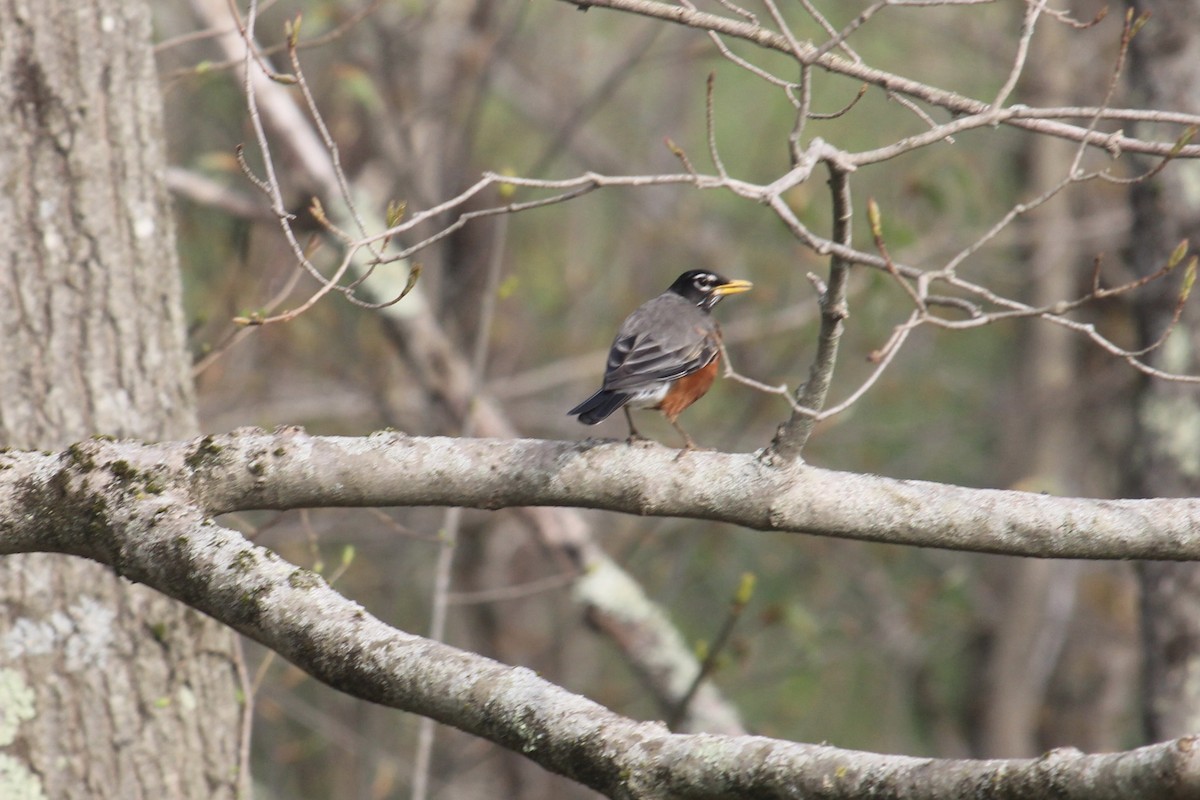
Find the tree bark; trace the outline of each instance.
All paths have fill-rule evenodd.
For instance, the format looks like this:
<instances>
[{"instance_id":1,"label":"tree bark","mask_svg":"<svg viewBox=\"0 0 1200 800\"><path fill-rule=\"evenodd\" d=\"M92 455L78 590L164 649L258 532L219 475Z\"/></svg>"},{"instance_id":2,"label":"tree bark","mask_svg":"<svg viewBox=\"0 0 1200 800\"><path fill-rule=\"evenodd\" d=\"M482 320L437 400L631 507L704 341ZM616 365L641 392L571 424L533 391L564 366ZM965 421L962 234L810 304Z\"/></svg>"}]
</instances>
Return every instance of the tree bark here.
<instances>
[{"instance_id":1,"label":"tree bark","mask_svg":"<svg viewBox=\"0 0 1200 800\"><path fill-rule=\"evenodd\" d=\"M1189 563L1173 564L1144 562L1139 569L1142 597L1141 614L1144 646L1143 715L1148 736L1153 740L1200 729L1200 624L1200 566ZM1129 490L1135 497L1195 496L1200 488L1200 407L1193 387L1150 380L1143 382L1136 401L1136 427L1129 464ZM1129 3L1136 13L1151 12L1149 21L1132 42L1129 76L1138 101L1178 111L1200 111L1200 86L1195 79L1195 66L1200 54L1200 0L1139 0ZM1130 195L1134 217L1128 261L1138 275L1148 274L1164 265L1177 243L1186 238L1194 244L1200 234L1200 200L1195 191L1195 164L1175 164L1150 182L1135 184ZM1198 315L1193 301L1163 347L1151 356L1153 365L1194 373L1200 367ZM1177 298L1177 284L1157 283L1138 294L1135 310L1144 345L1156 341L1168 326Z\"/></svg>"},{"instance_id":2,"label":"tree bark","mask_svg":"<svg viewBox=\"0 0 1200 800\"><path fill-rule=\"evenodd\" d=\"M1200 749L1194 736L1125 752L1087 755L1066 747L1026 760L947 760L874 754L753 736L671 733L661 722L637 722L552 684L525 667L513 667L387 626L357 603L342 597L321 577L215 523L168 474L173 469L220 474L225 450L240 450L237 441L207 437L192 448L150 448L134 443L85 442L19 479L30 486L22 502L33 502L42 483L58 486L66 508L64 526L52 529L29 521L29 513L0 516L0 532L13 534L0 546L61 548L93 557L232 626L338 690L369 701L429 717L498 744L616 800L725 800L729 798L819 798L829 800L871 797L960 800L966 797L1018 800L1051 796L1068 800L1192 800L1200 795ZM270 474L272 458L289 459L289 451L312 453L314 463L330 463L336 441L294 437L267 445L253 434L254 466L242 461L237 473ZM353 448L364 473L374 449L386 458L403 456L389 436L340 442ZM329 496L353 497L356 471L347 463L338 476L326 473L320 481ZM51 457L0 454L0 483L30 459ZM104 509L85 519L69 516L98 494L109 499ZM112 457L123 449L129 460ZM13 494L0 485L0 497Z\"/></svg>"},{"instance_id":3,"label":"tree bark","mask_svg":"<svg viewBox=\"0 0 1200 800\"><path fill-rule=\"evenodd\" d=\"M150 43L149 8L142 2L87 0L17 3L0 1L0 168L0 240L6 263L0 271L0 446L51 449L96 434L162 439L196 431L170 206L163 182L165 164L161 106ZM91 562L49 555L22 555L0 561L0 797L233 797L239 784L237 684L231 632L201 614Z\"/></svg>"},{"instance_id":4,"label":"tree bark","mask_svg":"<svg viewBox=\"0 0 1200 800\"><path fill-rule=\"evenodd\" d=\"M294 427L270 433L250 428L183 442L84 441L60 453L0 451L0 553L66 552L120 566L122 540L105 534L128 524L129 514L195 509L208 518L239 511L328 507L449 506L492 510L528 506L571 506L641 515L722 521L751 530L800 533L866 541L1043 558L1200 560L1200 499L1102 500L1051 496L1032 492L980 489L827 470L796 463L782 467L765 465L753 454L694 452L681 456L676 448L647 443L477 439L411 436L385 431L365 437L311 436ZM56 525L48 525L36 515L54 513Z\"/></svg>"}]
</instances>

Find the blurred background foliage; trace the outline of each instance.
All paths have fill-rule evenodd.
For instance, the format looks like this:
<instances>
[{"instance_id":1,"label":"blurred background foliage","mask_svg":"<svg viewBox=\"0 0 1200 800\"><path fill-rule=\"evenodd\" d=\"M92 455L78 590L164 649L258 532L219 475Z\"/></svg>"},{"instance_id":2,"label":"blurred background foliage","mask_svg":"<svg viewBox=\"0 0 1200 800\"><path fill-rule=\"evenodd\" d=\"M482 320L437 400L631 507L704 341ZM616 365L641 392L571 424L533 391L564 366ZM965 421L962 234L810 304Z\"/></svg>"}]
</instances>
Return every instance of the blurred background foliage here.
<instances>
[{"instance_id":1,"label":"blurred background foliage","mask_svg":"<svg viewBox=\"0 0 1200 800\"><path fill-rule=\"evenodd\" d=\"M757 575L757 589L714 676L754 733L846 747L921 755L1019 756L1062 744L1101 749L1134 741L1135 623L1130 579L1123 566L1052 564L739 530L727 526L588 513L605 546L696 643L714 637L743 572ZM389 199L419 211L456 194L488 169L546 178L678 171L668 138L708 173L704 86L713 71L716 138L731 175L764 184L787 171L792 108L780 91L724 59L702 33L629 16L553 2L288 0L266 5L257 26L263 45L282 42L284 21L303 11L302 39L338 34L301 52L303 67L367 214L379 219ZM466 353L475 338L490 259L501 258L495 321L487 335L486 385L525 437L623 437L621 415L595 429L581 427L564 412L596 386L615 323L686 268L703 267L754 280L756 289L720 307L736 369L766 383L795 385L806 375L815 335L815 292L805 273L825 274L826 262L794 240L768 209L721 191L663 187L607 190L502 220L481 220L418 255L426 297ZM851 409L820 427L805 455L816 466L954 483L1097 495L1111 493L1130 371L1047 325L1027 321L962 332L919 330L880 382ZM263 201L236 166L234 147L253 141L236 72L197 31L196 0L157 5L158 52L175 174L206 179L260 206L256 215L179 190L175 210L197 361L227 344L233 316L254 312L289 281L295 266ZM259 328L208 362L197 376L204 430L301 424L315 433L362 434L387 426L422 435L458 432L462 421L417 382L376 314L330 297L292 323ZM897 260L934 269L1067 170L1072 147L1044 159L1035 136L1001 128L973 132L854 173L855 241L867 250L866 198L880 203L888 245ZM259 682L252 765L261 797L406 797L417 719L347 699L254 648L248 666ZM289 558L337 577L337 587L391 624L419 633L426 631L441 510L384 509L247 514L234 522ZM622 713L652 718L659 713L611 646L583 624L564 580L549 591L451 607L449 642L531 668ZM960 273L1011 297L1076 296L1101 253L1108 282L1119 281L1128 202L1120 188L1086 183L1020 221L964 263ZM886 9L848 40L869 65L987 100L1010 70L1024 4L1001 2L980 6ZM1014 102L1060 105L1100 103L1121 28L1115 15L1087 31L1044 20ZM590 796L481 741L440 730L433 771L435 798ZM557 575L561 570L506 513L467 512L457 558L455 592L481 592ZM782 399L725 380L680 420L703 446L746 451L762 447L789 410ZM832 400L844 399L871 370L866 358L908 314L909 301L889 276L859 268L853 275L848 326ZM809 123L807 131L849 151L880 147L926 127L912 112L873 88L845 114ZM828 236L829 194L821 172L787 198L806 225ZM851 103L860 87L844 78L817 73L813 109L831 115ZM302 227L312 189L277 149L284 186ZM791 79L787 60L733 41L736 53ZM1115 302L1085 311L1099 326L1123 331L1127 310ZM816 2L839 28L868 3ZM676 434L655 415L642 414L642 431L674 446ZM787 4L798 37L823 36L798 5ZM1044 240L1065 245L1053 264L1035 257ZM1079 19L1093 18L1101 2L1068 2ZM315 288L302 278L286 308Z\"/></svg>"}]
</instances>

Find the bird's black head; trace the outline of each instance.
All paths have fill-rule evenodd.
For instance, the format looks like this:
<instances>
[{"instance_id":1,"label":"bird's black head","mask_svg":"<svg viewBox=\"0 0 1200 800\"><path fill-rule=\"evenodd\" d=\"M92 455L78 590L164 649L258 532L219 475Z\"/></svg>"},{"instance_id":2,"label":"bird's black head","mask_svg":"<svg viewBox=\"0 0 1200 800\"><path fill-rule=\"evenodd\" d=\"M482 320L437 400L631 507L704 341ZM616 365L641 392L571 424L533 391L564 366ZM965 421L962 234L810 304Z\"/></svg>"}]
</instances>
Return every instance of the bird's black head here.
<instances>
[{"instance_id":1,"label":"bird's black head","mask_svg":"<svg viewBox=\"0 0 1200 800\"><path fill-rule=\"evenodd\" d=\"M704 270L691 270L680 275L670 287L669 291L676 293L705 310L711 309L722 297L747 291L752 288L752 283L744 280L731 280L712 272Z\"/></svg>"}]
</instances>

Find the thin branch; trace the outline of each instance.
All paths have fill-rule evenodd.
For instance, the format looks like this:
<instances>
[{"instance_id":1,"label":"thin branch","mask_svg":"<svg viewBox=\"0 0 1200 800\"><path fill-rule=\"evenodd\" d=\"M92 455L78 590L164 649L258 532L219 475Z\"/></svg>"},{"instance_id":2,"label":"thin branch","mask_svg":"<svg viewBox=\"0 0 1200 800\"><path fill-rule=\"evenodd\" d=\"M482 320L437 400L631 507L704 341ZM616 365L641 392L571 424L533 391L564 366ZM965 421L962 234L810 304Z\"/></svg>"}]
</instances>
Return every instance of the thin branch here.
<instances>
[{"instance_id":1,"label":"thin branch","mask_svg":"<svg viewBox=\"0 0 1200 800\"><path fill-rule=\"evenodd\" d=\"M756 26L759 24L756 15L744 8L733 3L728 0L717 0L721 5L744 19L748 22ZM685 4L688 1L684 0Z\"/></svg>"},{"instance_id":2,"label":"thin branch","mask_svg":"<svg viewBox=\"0 0 1200 800\"><path fill-rule=\"evenodd\" d=\"M715 72L710 72L706 82L705 104L706 114L706 126L707 140L710 156L714 167L721 179L728 179L728 174L720 155L716 137L714 103Z\"/></svg>"},{"instance_id":3,"label":"thin branch","mask_svg":"<svg viewBox=\"0 0 1200 800\"><path fill-rule=\"evenodd\" d=\"M846 287L850 264L834 253L830 260L828 285L819 298L821 322L816 353L806 383L797 390L795 400L797 406L819 412L825 404L837 359L838 347L848 312L846 301ZM793 411L791 418L780 427L765 455L767 459L798 460L813 430L816 421L808 414ZM828 163L833 210L833 240L843 246L850 247L852 234L852 210L848 176L844 170L832 161Z\"/></svg>"},{"instance_id":4,"label":"thin branch","mask_svg":"<svg viewBox=\"0 0 1200 800\"><path fill-rule=\"evenodd\" d=\"M788 145L791 165L795 166L803 157L804 153L803 140L806 124L811 115L812 95L812 75L811 68L806 65L800 65L800 97L796 98L793 91L788 90L787 94L795 108L795 113L793 125L788 137Z\"/></svg>"},{"instance_id":5,"label":"thin branch","mask_svg":"<svg viewBox=\"0 0 1200 800\"><path fill-rule=\"evenodd\" d=\"M768 71L733 52L717 32L709 31L708 35L723 57L727 60L770 84L788 91L795 87L794 83L778 77ZM686 7L695 8L686 0L680 0Z\"/></svg>"},{"instance_id":6,"label":"thin branch","mask_svg":"<svg viewBox=\"0 0 1200 800\"><path fill-rule=\"evenodd\" d=\"M833 112L823 113L813 112L808 115L810 119L821 120L830 120L839 118L850 112L867 93L868 87L864 83L859 89L853 98L844 106L840 109Z\"/></svg>"},{"instance_id":7,"label":"thin branch","mask_svg":"<svg viewBox=\"0 0 1200 800\"><path fill-rule=\"evenodd\" d=\"M768 12L778 27L782 37L787 43L791 54L801 63L806 63L806 52L811 50L811 44L802 44L794 35L774 0L763 0Z\"/></svg>"},{"instance_id":8,"label":"thin branch","mask_svg":"<svg viewBox=\"0 0 1200 800\"><path fill-rule=\"evenodd\" d=\"M330 132L318 105L312 93L299 60L299 18L297 18L287 33L287 51L294 75L303 97L313 123L329 157L329 162L336 180L341 199L355 224L360 236L365 236L369 231L354 201L353 194L341 163L340 149ZM379 253L372 250L373 254L379 257Z\"/></svg>"},{"instance_id":9,"label":"thin branch","mask_svg":"<svg viewBox=\"0 0 1200 800\"><path fill-rule=\"evenodd\" d=\"M818 66L825 70L942 108L954 115L981 115L991 111L990 104L934 87L906 77L844 59L829 53L817 56L815 47L751 23L652 0L558 0L583 8L605 8L660 19L705 31L711 31L736 38L795 57L800 63ZM1037 109L1026 109L1024 113L1005 114L995 122L1074 141L1085 141L1088 145L1116 152L1133 152L1161 156L1169 154L1173 143L1154 142L1126 136L1122 131L1110 134L1094 132L1041 116ZM1192 145L1181 150L1177 157L1200 158L1200 146ZM1200 115L1184 115L1188 124L1200 124ZM1079 116L1092 117L1096 109L1085 109ZM1135 115L1140 114L1151 116L1152 112L1131 112Z\"/></svg>"},{"instance_id":10,"label":"thin branch","mask_svg":"<svg viewBox=\"0 0 1200 800\"><path fill-rule=\"evenodd\" d=\"M752 573L743 573L741 580L722 625L712 643L705 648L705 655L696 676L667 721L668 729L677 730L699 688L716 669L718 658L727 645L737 623L741 618L753 592L755 579Z\"/></svg>"},{"instance_id":11,"label":"thin branch","mask_svg":"<svg viewBox=\"0 0 1200 800\"><path fill-rule=\"evenodd\" d=\"M446 595L447 602L451 605L466 605L503 602L517 600L567 588L578 580L579 574L569 573L551 576L518 584L474 591L451 592Z\"/></svg>"},{"instance_id":12,"label":"thin branch","mask_svg":"<svg viewBox=\"0 0 1200 800\"><path fill-rule=\"evenodd\" d=\"M1133 9L1129 9L1124 22L1117 58L1114 63L1100 109L1107 108L1115 95L1135 31L1135 21ZM1082 143L1077 148L1068 175L1075 177L1080 174L1082 162L1087 149ZM1089 121L1089 130L1097 129L1101 116L1098 114ZM1155 169L1162 169L1173 158L1168 155ZM1177 142L1177 147L1183 146L1190 137L1185 131L1186 139ZM1108 172L1105 170L1096 174L1102 177Z\"/></svg>"},{"instance_id":13,"label":"thin branch","mask_svg":"<svg viewBox=\"0 0 1200 800\"><path fill-rule=\"evenodd\" d=\"M907 293L919 311L926 312L925 298L921 295L926 289L926 284L922 282L917 283L919 288L914 288L899 272L889 253L883 233L881 215L877 204L874 198L868 198L868 218L870 227L875 244L885 262L888 272L902 289Z\"/></svg>"},{"instance_id":14,"label":"thin branch","mask_svg":"<svg viewBox=\"0 0 1200 800\"><path fill-rule=\"evenodd\" d=\"M886 0L879 0L864 10L840 31L834 31L827 23L823 24L827 32L831 34L831 38L817 48L817 56L822 55L837 47L843 50L856 62L863 61L859 55L844 44L851 34L864 24L877 12L891 4ZM806 10L812 4L805 0Z\"/></svg>"},{"instance_id":15,"label":"thin branch","mask_svg":"<svg viewBox=\"0 0 1200 800\"><path fill-rule=\"evenodd\" d=\"M767 384L748 377L736 371L726 349L724 341L719 341L718 345L721 355L721 362L723 366L723 377L733 380L763 393L781 395L792 407L793 411L809 414L813 414L810 409L805 409L798 405L787 384L781 384L776 386Z\"/></svg>"},{"instance_id":16,"label":"thin branch","mask_svg":"<svg viewBox=\"0 0 1200 800\"><path fill-rule=\"evenodd\" d=\"M909 334L925 319L915 310L907 322L897 326L888 342L884 346L870 355L869 360L876 362L876 367L862 384L842 402L826 409L816 416L816 421L821 421L841 413L858 401L877 381L890 364L903 345Z\"/></svg>"},{"instance_id":17,"label":"thin branch","mask_svg":"<svg viewBox=\"0 0 1200 800\"><path fill-rule=\"evenodd\" d=\"M253 783L251 775L251 741L255 708L255 687L252 683L247 669L245 647L244 641L239 637L234 637L233 646L233 661L241 694L242 710L238 736L238 792L241 797L251 797L253 792Z\"/></svg>"},{"instance_id":18,"label":"thin branch","mask_svg":"<svg viewBox=\"0 0 1200 800\"><path fill-rule=\"evenodd\" d=\"M1028 55L1029 47L1035 31L1038 18L1045 7L1047 0L1025 0L1026 6L1022 21L1021 32L1018 39L1017 49L1009 74L991 104L992 110L997 110L1003 107L1012 93L1024 70Z\"/></svg>"},{"instance_id":19,"label":"thin branch","mask_svg":"<svg viewBox=\"0 0 1200 800\"><path fill-rule=\"evenodd\" d=\"M214 346L193 364L192 371L193 377L199 376L244 339L252 333L253 327L239 325L226 335L224 339ZM258 312L269 312L283 303L291 294L303 274L300 270L292 270L288 279L275 295L259 308Z\"/></svg>"},{"instance_id":20,"label":"thin branch","mask_svg":"<svg viewBox=\"0 0 1200 800\"><path fill-rule=\"evenodd\" d=\"M371 0L364 7L353 13L342 22L325 33L309 38L298 44L299 49L319 48L341 38L382 5L385 0ZM237 23L228 25L211 25L205 29L174 37L156 44L153 51L157 54L178 46L194 42L220 38L239 31ZM162 81L169 83L182 78L232 69L241 65L242 61L239 57L217 62L205 61L193 67L178 69L164 76ZM268 57L284 51L288 46L287 41L262 49L262 54ZM267 0L261 4L257 12L262 15L279 0Z\"/></svg>"},{"instance_id":21,"label":"thin branch","mask_svg":"<svg viewBox=\"0 0 1200 800\"><path fill-rule=\"evenodd\" d=\"M230 7L236 21L242 43L243 87L255 140L261 154L266 175L265 179L258 179L250 173L239 148L238 159L247 175L269 199L272 210L276 216L286 241L302 267L319 282L326 283L320 271L309 261L295 235L290 223L291 217L285 206L280 183L276 172L269 139L266 135L259 109L257 94L258 81L272 74L255 52L254 43L254 27L257 16L257 0L251 0L245 22L238 15L235 7ZM256 72L251 64L259 64L262 72Z\"/></svg>"}]
</instances>

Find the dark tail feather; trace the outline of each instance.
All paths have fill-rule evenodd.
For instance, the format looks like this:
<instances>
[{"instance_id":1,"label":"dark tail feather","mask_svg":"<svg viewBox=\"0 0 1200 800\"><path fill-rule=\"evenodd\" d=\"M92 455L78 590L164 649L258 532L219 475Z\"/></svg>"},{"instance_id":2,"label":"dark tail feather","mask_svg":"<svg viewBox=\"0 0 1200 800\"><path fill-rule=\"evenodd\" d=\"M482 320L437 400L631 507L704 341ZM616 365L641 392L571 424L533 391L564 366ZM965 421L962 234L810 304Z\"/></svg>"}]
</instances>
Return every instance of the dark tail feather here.
<instances>
[{"instance_id":1,"label":"dark tail feather","mask_svg":"<svg viewBox=\"0 0 1200 800\"><path fill-rule=\"evenodd\" d=\"M609 416L628 401L628 395L623 393L601 390L570 410L567 415L578 416L580 422L589 425L596 424Z\"/></svg>"}]
</instances>

